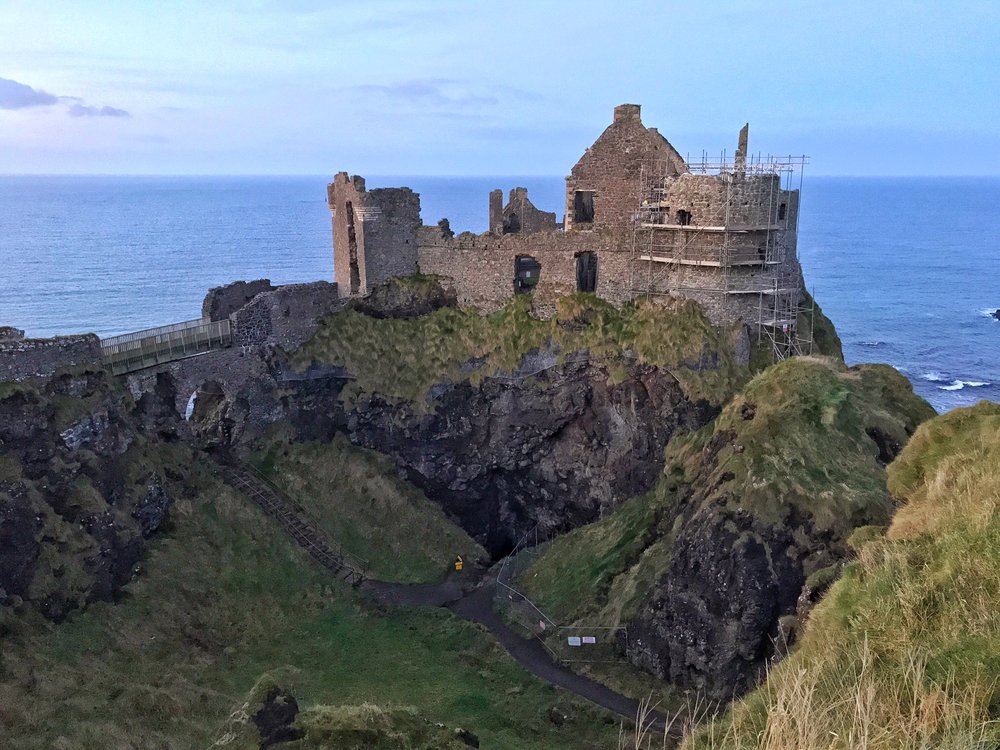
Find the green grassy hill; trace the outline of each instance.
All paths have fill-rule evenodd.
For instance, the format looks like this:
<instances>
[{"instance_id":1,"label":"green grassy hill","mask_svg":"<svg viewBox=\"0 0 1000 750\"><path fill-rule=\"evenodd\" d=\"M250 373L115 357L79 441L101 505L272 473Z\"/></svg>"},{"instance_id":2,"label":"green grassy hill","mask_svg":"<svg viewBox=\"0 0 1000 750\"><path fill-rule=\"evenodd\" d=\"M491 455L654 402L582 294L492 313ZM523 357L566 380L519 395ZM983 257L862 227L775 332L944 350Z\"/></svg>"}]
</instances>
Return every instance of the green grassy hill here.
<instances>
[{"instance_id":1,"label":"green grassy hill","mask_svg":"<svg viewBox=\"0 0 1000 750\"><path fill-rule=\"evenodd\" d=\"M255 462L265 475L307 510L327 536L348 553L367 562L369 576L380 580L407 583L442 580L458 554L470 562L487 558L486 552L459 527L449 521L442 510L417 489L396 477L396 471L390 459L378 453L351 445L346 438L339 434L330 442L292 443L273 436L267 449L255 454Z\"/></svg>"},{"instance_id":2,"label":"green grassy hill","mask_svg":"<svg viewBox=\"0 0 1000 750\"><path fill-rule=\"evenodd\" d=\"M955 410L924 424L889 469L889 488L902 505L886 535L856 540L859 555L812 613L800 646L769 675L766 684L733 708L727 717L702 731L688 744L693 748L756 748L763 750L873 749L994 748L1000 744L1000 405L983 402L974 407Z\"/></svg>"},{"instance_id":3,"label":"green grassy hill","mask_svg":"<svg viewBox=\"0 0 1000 750\"><path fill-rule=\"evenodd\" d=\"M497 312L486 316L473 309L443 308L413 319L378 319L349 308L325 318L315 336L291 356L291 365L303 368L314 362L344 366L356 377L343 392L346 400L363 393L376 394L390 400L407 400L426 407L427 394L435 383L468 379L475 381L487 375L516 369L527 352L548 345L556 345L564 356L587 348L594 358L608 363L611 378L624 371L621 359L626 350L643 362L668 368L692 398L703 399L721 405L747 377L747 370L737 364L735 348L736 329L723 330L713 327L698 305L690 301L676 300L668 304L630 303L617 308L591 294L576 294L560 299L556 317L542 321L531 315L529 298L517 297ZM471 361L482 362L476 370L462 369Z\"/></svg>"},{"instance_id":4,"label":"green grassy hill","mask_svg":"<svg viewBox=\"0 0 1000 750\"><path fill-rule=\"evenodd\" d=\"M600 712L572 701L519 668L483 631L439 609L383 613L362 602L353 591L316 567L255 507L221 483L185 449L164 447L163 465L170 465L174 477L169 488L175 499L168 526L153 540L138 579L126 587L117 603L97 603L54 626L28 607L0 609L0 733L11 750L149 747L186 749L206 747L221 735L227 717L238 708L261 674L287 665L300 670L292 688L305 713L317 706L375 704L389 711L411 706L430 721L471 728L490 748L552 748L609 747L617 733L615 723L605 724ZM547 710L556 703L571 706L569 720L559 728L548 720Z\"/></svg>"}]
</instances>

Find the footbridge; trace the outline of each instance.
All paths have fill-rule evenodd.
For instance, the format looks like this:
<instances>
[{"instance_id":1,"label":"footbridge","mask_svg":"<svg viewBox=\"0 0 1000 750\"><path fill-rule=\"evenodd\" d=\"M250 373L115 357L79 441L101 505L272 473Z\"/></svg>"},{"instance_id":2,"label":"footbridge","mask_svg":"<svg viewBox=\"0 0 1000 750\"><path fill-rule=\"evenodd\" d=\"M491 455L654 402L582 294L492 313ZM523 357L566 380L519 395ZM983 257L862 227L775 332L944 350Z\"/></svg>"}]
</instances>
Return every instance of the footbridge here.
<instances>
[{"instance_id":1,"label":"footbridge","mask_svg":"<svg viewBox=\"0 0 1000 750\"><path fill-rule=\"evenodd\" d=\"M197 319L102 339L101 348L105 365L116 375L125 374L153 366L232 346L233 340L230 320Z\"/></svg>"}]
</instances>

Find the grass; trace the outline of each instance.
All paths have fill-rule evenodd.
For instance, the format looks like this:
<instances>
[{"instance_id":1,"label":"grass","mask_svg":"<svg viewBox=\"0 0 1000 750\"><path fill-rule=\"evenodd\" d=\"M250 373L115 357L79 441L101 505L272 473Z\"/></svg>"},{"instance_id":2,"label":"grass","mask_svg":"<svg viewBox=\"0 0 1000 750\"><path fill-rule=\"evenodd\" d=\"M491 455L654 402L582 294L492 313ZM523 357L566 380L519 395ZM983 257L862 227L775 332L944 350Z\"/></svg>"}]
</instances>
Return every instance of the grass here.
<instances>
[{"instance_id":1,"label":"grass","mask_svg":"<svg viewBox=\"0 0 1000 750\"><path fill-rule=\"evenodd\" d=\"M889 469L889 488L902 503L885 537L871 539L811 615L803 640L788 659L777 667L764 685L734 707L729 715L689 740L691 748L756 748L760 750L865 748L903 750L930 748L984 748L1000 746L1000 518L1000 405L983 402L973 408L957 409L924 424Z\"/></svg>"},{"instance_id":2,"label":"grass","mask_svg":"<svg viewBox=\"0 0 1000 750\"><path fill-rule=\"evenodd\" d=\"M487 557L486 552L459 527L450 521L438 505L430 501L419 490L396 477L395 468L388 457L350 444L346 438L338 434L331 442L296 444L277 440L265 451L257 454L256 461L275 483L306 508L324 531L346 551L367 561L370 575L381 580L404 582L427 582L439 580L448 572L457 554L470 562Z\"/></svg>"},{"instance_id":3,"label":"grass","mask_svg":"<svg viewBox=\"0 0 1000 750\"><path fill-rule=\"evenodd\" d=\"M566 696L523 671L481 630L439 609L384 613L371 608L315 567L251 504L220 483L179 448L171 448L175 467L187 466L185 484L171 483L176 498L169 526L152 543L139 579L127 587L119 604L97 603L58 626L44 621L29 608L1 611L0 730L6 748L204 748L221 734L225 720L263 673L286 665L301 670L292 688L302 708L373 703L386 707L413 706L428 719L473 729L490 748L569 748L610 746L616 730L594 709L574 703L573 718L560 728L548 721L545 711Z\"/></svg>"},{"instance_id":4,"label":"grass","mask_svg":"<svg viewBox=\"0 0 1000 750\"><path fill-rule=\"evenodd\" d=\"M412 320L375 319L349 309L327 317L314 337L291 356L291 364L302 369L314 361L344 366L356 378L344 389L343 398L348 401L369 394L393 401L412 401L418 409L431 409L427 397L435 383L480 379L516 370L528 352L548 346L557 347L563 358L585 349L607 366L611 380L624 378L627 362L635 360L669 369L691 397L721 405L746 377L747 371L736 363L734 348L736 330L715 329L694 302L678 300L668 304L634 303L617 308L589 294L577 294L560 299L557 317L539 321L530 314L530 299L517 297L498 311L485 316L472 309L444 308Z\"/></svg>"}]
</instances>

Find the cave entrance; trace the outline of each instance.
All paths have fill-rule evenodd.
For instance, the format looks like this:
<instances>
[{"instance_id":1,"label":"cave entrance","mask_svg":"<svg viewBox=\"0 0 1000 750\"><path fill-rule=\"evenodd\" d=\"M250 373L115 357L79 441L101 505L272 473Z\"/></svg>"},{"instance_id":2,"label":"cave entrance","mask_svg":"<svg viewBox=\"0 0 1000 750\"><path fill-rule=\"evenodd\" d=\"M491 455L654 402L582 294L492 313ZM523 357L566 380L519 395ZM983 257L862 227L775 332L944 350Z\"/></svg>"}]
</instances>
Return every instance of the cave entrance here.
<instances>
[{"instance_id":1,"label":"cave entrance","mask_svg":"<svg viewBox=\"0 0 1000 750\"><path fill-rule=\"evenodd\" d=\"M576 225L593 223L594 217L594 191L574 191L573 214L573 224Z\"/></svg>"},{"instance_id":2,"label":"cave entrance","mask_svg":"<svg viewBox=\"0 0 1000 750\"><path fill-rule=\"evenodd\" d=\"M352 202L348 201L346 205L347 233L348 239L349 259L350 281L350 294L355 295L359 293L360 289L360 278L357 236L356 231L354 210Z\"/></svg>"},{"instance_id":3,"label":"cave entrance","mask_svg":"<svg viewBox=\"0 0 1000 750\"><path fill-rule=\"evenodd\" d=\"M597 257L595 252L588 251L576 253L576 279L577 291L582 292L596 292L597 270Z\"/></svg>"}]
</instances>

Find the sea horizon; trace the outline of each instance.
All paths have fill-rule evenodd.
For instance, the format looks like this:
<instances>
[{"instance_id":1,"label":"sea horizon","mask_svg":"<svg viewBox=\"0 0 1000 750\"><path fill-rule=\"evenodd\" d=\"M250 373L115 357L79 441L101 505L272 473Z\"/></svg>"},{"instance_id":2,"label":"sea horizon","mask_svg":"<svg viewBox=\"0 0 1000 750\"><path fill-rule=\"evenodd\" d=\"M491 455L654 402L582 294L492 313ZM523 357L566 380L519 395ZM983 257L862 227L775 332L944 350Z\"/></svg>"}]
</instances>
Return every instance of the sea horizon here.
<instances>
[{"instance_id":1,"label":"sea horizon","mask_svg":"<svg viewBox=\"0 0 1000 750\"><path fill-rule=\"evenodd\" d=\"M333 257L325 189L332 175L0 175L0 231L4 236L7 273L0 281L0 325L13 325L36 337L93 331L103 337L198 317L207 289L241 279L269 278L277 284L333 279ZM920 393L941 411L983 398L1000 399L1000 323L987 315L1000 306L1000 292L989 284L1000 249L987 227L1000 223L1000 177L812 176L805 174L798 246L806 283L841 335L848 363L886 362L907 375ZM489 190L525 186L536 206L562 216L565 184L562 176L366 175L367 187L409 186L421 194L423 222L431 225L446 217L455 231L487 231ZM951 191L949 222L940 221L938 204L942 183Z\"/></svg>"}]
</instances>

